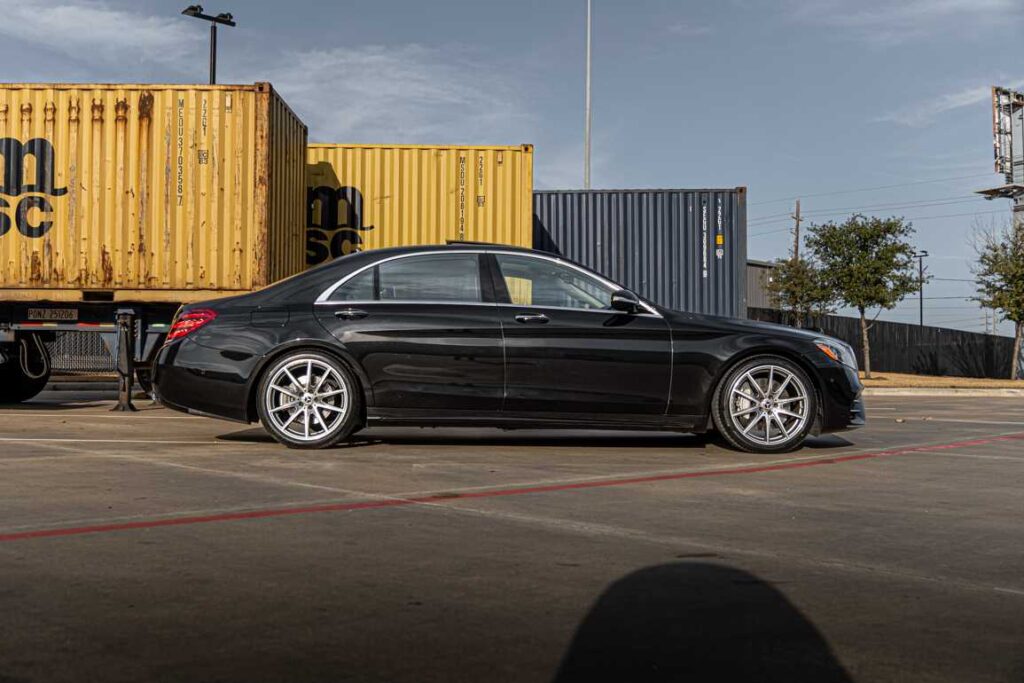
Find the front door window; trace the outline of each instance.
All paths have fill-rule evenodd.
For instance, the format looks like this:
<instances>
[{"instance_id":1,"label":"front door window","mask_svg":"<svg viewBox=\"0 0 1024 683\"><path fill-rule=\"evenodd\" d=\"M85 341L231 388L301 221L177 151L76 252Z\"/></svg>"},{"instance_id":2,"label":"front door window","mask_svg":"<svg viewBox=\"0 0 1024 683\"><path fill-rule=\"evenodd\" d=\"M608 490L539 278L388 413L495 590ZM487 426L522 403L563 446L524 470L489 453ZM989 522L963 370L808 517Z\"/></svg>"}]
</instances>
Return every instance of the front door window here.
<instances>
[{"instance_id":1,"label":"front door window","mask_svg":"<svg viewBox=\"0 0 1024 683\"><path fill-rule=\"evenodd\" d=\"M613 290L598 280L578 270L550 260L524 256L497 254L496 259L513 304L522 306L582 309L611 309L611 298Z\"/></svg>"}]
</instances>

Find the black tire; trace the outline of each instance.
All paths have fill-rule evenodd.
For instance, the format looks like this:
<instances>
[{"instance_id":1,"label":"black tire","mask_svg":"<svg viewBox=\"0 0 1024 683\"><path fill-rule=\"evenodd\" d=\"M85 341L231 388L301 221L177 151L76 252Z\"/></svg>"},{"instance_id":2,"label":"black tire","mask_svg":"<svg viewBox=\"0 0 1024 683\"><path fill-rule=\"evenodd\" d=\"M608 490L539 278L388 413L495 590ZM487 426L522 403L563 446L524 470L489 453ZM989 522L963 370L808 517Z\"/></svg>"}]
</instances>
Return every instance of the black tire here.
<instances>
[{"instance_id":1,"label":"black tire","mask_svg":"<svg viewBox=\"0 0 1024 683\"><path fill-rule=\"evenodd\" d=\"M46 387L51 375L50 361L48 355L45 359L45 372L39 377L30 377L23 372L20 363L20 355L21 351L20 346L14 347L6 362L0 366L0 403L12 404L27 401L35 397ZM39 359L30 357L30 369L36 372L39 364Z\"/></svg>"},{"instance_id":2,"label":"black tire","mask_svg":"<svg viewBox=\"0 0 1024 683\"><path fill-rule=\"evenodd\" d=\"M715 425L719 432L732 447L742 451L757 453L775 453L788 452L799 448L813 427L817 415L818 399L814 383L805 371L797 364L783 357L771 355L761 355L741 362L724 376L717 386L712 401L712 414ZM767 393L769 381L773 390Z\"/></svg>"},{"instance_id":3,"label":"black tire","mask_svg":"<svg viewBox=\"0 0 1024 683\"><path fill-rule=\"evenodd\" d=\"M257 391L257 409L263 427L279 442L291 448L302 449L317 449L331 447L345 440L356 430L362 428L362 391L357 380L344 364L328 354L314 351L296 351L284 355L272 363L263 373ZM310 366L314 369L306 375L296 368ZM285 368L298 383L292 382ZM322 382L317 375L318 371L325 378ZM320 433L322 424L327 429ZM333 374L325 372L328 367ZM312 396L309 403L303 403ZM294 411L289 407L297 405Z\"/></svg>"},{"instance_id":4,"label":"black tire","mask_svg":"<svg viewBox=\"0 0 1024 683\"><path fill-rule=\"evenodd\" d=\"M152 371L148 368L136 368L135 372L136 380L143 392L149 396L153 396Z\"/></svg>"}]
</instances>

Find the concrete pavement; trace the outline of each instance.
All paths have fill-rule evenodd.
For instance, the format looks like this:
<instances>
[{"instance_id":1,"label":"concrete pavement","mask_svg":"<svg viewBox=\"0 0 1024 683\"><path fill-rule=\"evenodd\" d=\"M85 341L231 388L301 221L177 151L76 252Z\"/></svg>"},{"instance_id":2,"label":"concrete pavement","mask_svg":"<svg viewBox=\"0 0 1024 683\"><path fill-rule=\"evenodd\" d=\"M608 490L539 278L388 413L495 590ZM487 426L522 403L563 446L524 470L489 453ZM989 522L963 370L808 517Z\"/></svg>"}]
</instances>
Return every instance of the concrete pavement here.
<instances>
[{"instance_id":1,"label":"concrete pavement","mask_svg":"<svg viewBox=\"0 0 1024 683\"><path fill-rule=\"evenodd\" d=\"M798 453L759 457L728 450L713 439L685 435L457 430L378 430L362 433L351 445L324 452L286 451L256 428L177 414L142 403L140 414L110 414L106 396L59 393L19 408L0 408L0 681L592 681L597 680L1024 681L1024 496L1024 404L1013 398L869 398L869 427L812 441Z\"/></svg>"}]
</instances>

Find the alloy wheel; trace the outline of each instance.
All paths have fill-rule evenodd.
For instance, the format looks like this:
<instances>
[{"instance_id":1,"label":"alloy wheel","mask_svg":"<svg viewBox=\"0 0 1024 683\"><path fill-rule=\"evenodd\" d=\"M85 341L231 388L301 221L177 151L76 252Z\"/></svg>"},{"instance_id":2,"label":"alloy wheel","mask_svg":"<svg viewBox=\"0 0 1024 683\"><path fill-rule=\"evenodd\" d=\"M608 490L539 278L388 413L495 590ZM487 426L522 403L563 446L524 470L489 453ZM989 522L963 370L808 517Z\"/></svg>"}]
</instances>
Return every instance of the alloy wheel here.
<instances>
[{"instance_id":1,"label":"alloy wheel","mask_svg":"<svg viewBox=\"0 0 1024 683\"><path fill-rule=\"evenodd\" d=\"M729 388L728 410L732 425L743 438L761 446L779 446L802 432L809 419L808 389L802 379L786 368L771 363L752 368L733 380Z\"/></svg>"},{"instance_id":2,"label":"alloy wheel","mask_svg":"<svg viewBox=\"0 0 1024 683\"><path fill-rule=\"evenodd\" d=\"M268 382L264 393L265 413L276 429L289 438L301 442L312 442L320 440L334 433L342 427L348 414L350 403L346 382L334 368L319 359L300 358L280 366Z\"/></svg>"}]
</instances>

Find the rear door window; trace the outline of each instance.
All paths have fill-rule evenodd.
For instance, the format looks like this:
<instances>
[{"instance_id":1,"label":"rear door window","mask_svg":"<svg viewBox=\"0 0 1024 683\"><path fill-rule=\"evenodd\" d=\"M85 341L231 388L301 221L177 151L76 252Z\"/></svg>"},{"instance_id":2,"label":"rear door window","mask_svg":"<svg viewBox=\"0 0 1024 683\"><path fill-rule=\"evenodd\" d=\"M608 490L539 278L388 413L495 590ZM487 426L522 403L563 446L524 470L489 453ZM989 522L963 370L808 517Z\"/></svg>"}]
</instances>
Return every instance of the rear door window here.
<instances>
[{"instance_id":1,"label":"rear door window","mask_svg":"<svg viewBox=\"0 0 1024 683\"><path fill-rule=\"evenodd\" d=\"M330 301L378 301L440 303L477 303L482 301L480 278L479 256L474 253L457 254L425 254L399 258L383 262L358 274L335 290L330 297Z\"/></svg>"}]
</instances>

